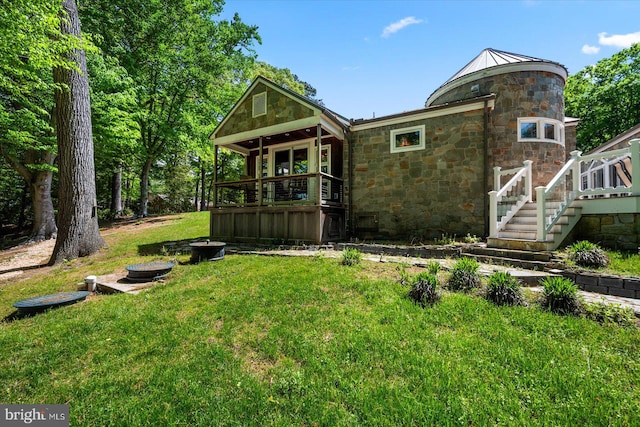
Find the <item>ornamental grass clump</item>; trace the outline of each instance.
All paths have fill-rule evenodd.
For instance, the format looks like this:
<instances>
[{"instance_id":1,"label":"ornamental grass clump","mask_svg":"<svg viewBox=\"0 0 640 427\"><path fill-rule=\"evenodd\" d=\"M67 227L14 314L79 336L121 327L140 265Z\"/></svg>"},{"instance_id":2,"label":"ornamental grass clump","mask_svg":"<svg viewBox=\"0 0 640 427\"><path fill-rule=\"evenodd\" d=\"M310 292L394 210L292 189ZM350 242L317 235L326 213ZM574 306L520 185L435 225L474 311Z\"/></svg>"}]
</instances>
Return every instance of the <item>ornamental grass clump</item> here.
<instances>
[{"instance_id":1,"label":"ornamental grass clump","mask_svg":"<svg viewBox=\"0 0 640 427\"><path fill-rule=\"evenodd\" d=\"M438 291L439 282L436 276L427 272L421 272L411 280L411 288L408 293L408 295L415 303L419 304L423 307L430 306L439 301L441 297L439 290Z\"/></svg>"},{"instance_id":2,"label":"ornamental grass clump","mask_svg":"<svg viewBox=\"0 0 640 427\"><path fill-rule=\"evenodd\" d=\"M451 274L448 281L447 286L450 290L457 291L469 291L480 287L481 283L479 272L478 272L480 265L474 258L463 257L455 263L451 270Z\"/></svg>"},{"instance_id":3,"label":"ornamental grass clump","mask_svg":"<svg viewBox=\"0 0 640 427\"><path fill-rule=\"evenodd\" d=\"M578 287L573 281L567 278L558 276L545 277L541 282L543 289L543 295L542 306L546 309L557 314L568 315L576 315L580 313L580 302L578 298Z\"/></svg>"},{"instance_id":4,"label":"ornamental grass clump","mask_svg":"<svg viewBox=\"0 0 640 427\"><path fill-rule=\"evenodd\" d=\"M342 262L341 260L342 265L350 266L359 265L362 259L362 255L358 249L352 248L344 248L342 255Z\"/></svg>"},{"instance_id":5,"label":"ornamental grass clump","mask_svg":"<svg viewBox=\"0 0 640 427\"><path fill-rule=\"evenodd\" d=\"M606 253L596 244L585 240L586 241L579 241L570 246L569 251L569 255L570 259L580 266L598 268L606 267L609 263L609 259Z\"/></svg>"},{"instance_id":6,"label":"ornamental grass clump","mask_svg":"<svg viewBox=\"0 0 640 427\"><path fill-rule=\"evenodd\" d=\"M518 279L514 277L508 272L496 271L488 278L486 294L486 298L497 305L509 305L513 306L518 305L522 305L524 301L520 283Z\"/></svg>"}]
</instances>

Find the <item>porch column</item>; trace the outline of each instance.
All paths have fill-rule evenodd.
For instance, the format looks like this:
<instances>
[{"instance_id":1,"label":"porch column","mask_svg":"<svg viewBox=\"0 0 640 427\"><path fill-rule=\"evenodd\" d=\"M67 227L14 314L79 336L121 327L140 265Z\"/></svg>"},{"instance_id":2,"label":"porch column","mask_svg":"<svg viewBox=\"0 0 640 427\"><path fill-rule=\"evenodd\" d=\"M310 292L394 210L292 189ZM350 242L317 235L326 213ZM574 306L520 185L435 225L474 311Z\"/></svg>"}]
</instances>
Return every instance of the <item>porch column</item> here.
<instances>
[{"instance_id":1,"label":"porch column","mask_svg":"<svg viewBox=\"0 0 640 427\"><path fill-rule=\"evenodd\" d=\"M218 202L217 192L218 192L217 182L217 178L218 156L218 152L219 148L218 146L214 144L214 175L213 179L214 185L214 208L218 207L217 201Z\"/></svg>"},{"instance_id":2,"label":"porch column","mask_svg":"<svg viewBox=\"0 0 640 427\"><path fill-rule=\"evenodd\" d=\"M317 124L317 150L316 154L317 158L317 187L316 194L318 206L322 204L322 188L321 167L322 133L321 124Z\"/></svg>"},{"instance_id":3,"label":"porch column","mask_svg":"<svg viewBox=\"0 0 640 427\"><path fill-rule=\"evenodd\" d=\"M629 143L631 147L631 168L632 182L631 191L632 195L640 195L640 139L636 138L637 139L632 139Z\"/></svg>"},{"instance_id":4,"label":"porch column","mask_svg":"<svg viewBox=\"0 0 640 427\"><path fill-rule=\"evenodd\" d=\"M258 206L262 206L263 202L262 170L263 154L263 139L261 135L259 138L259 152L257 161L258 163L257 167L258 189Z\"/></svg>"}]
</instances>

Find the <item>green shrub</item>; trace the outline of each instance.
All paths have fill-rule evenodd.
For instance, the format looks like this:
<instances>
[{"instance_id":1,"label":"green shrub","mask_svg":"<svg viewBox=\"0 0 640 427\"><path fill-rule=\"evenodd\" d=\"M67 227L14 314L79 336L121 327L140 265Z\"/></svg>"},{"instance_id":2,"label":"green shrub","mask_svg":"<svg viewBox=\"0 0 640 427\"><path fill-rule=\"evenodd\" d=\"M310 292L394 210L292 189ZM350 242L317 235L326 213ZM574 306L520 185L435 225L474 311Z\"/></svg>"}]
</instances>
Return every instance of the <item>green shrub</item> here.
<instances>
[{"instance_id":1,"label":"green shrub","mask_svg":"<svg viewBox=\"0 0 640 427\"><path fill-rule=\"evenodd\" d=\"M434 244L439 245L450 245L455 244L455 235L448 235L447 233L443 233L440 238L435 238L434 240Z\"/></svg>"},{"instance_id":2,"label":"green shrub","mask_svg":"<svg viewBox=\"0 0 640 427\"><path fill-rule=\"evenodd\" d=\"M625 327L635 326L635 315L632 309L628 307L623 307L618 304L608 304L604 302L594 302L585 304L584 307L585 316L589 319L596 321L602 325L609 324L614 324Z\"/></svg>"},{"instance_id":3,"label":"green shrub","mask_svg":"<svg viewBox=\"0 0 640 427\"><path fill-rule=\"evenodd\" d=\"M438 280L436 276L427 272L422 272L413 278L411 288L408 293L408 295L414 302L419 304L423 307L433 304L440 300L440 293L438 289Z\"/></svg>"},{"instance_id":4,"label":"green shrub","mask_svg":"<svg viewBox=\"0 0 640 427\"><path fill-rule=\"evenodd\" d=\"M433 260L429 261L427 265L427 272L433 275L437 275L440 270L441 270L441 266L439 262Z\"/></svg>"},{"instance_id":5,"label":"green shrub","mask_svg":"<svg viewBox=\"0 0 640 427\"><path fill-rule=\"evenodd\" d=\"M486 298L497 305L519 305L523 304L524 298L521 289L520 281L507 272L495 271L488 279L486 295Z\"/></svg>"},{"instance_id":6,"label":"green shrub","mask_svg":"<svg viewBox=\"0 0 640 427\"><path fill-rule=\"evenodd\" d=\"M606 267L609 263L609 259L606 253L596 244L585 240L586 241L579 241L570 246L569 251L569 255L570 259L580 266L598 268Z\"/></svg>"},{"instance_id":7,"label":"green shrub","mask_svg":"<svg viewBox=\"0 0 640 427\"><path fill-rule=\"evenodd\" d=\"M360 264L361 260L362 260L362 256L361 252L357 249L353 248L344 248L342 255L342 265L352 266L355 265Z\"/></svg>"},{"instance_id":8,"label":"green shrub","mask_svg":"<svg viewBox=\"0 0 640 427\"><path fill-rule=\"evenodd\" d=\"M475 235L471 235L470 233L466 233L468 234L463 238L464 242L469 244L474 243L478 243L481 239Z\"/></svg>"},{"instance_id":9,"label":"green shrub","mask_svg":"<svg viewBox=\"0 0 640 427\"><path fill-rule=\"evenodd\" d=\"M396 267L400 275L399 282L402 285L409 285L411 281L411 279L410 275L406 272L406 268L407 264L406 263L402 263Z\"/></svg>"},{"instance_id":10,"label":"green shrub","mask_svg":"<svg viewBox=\"0 0 640 427\"><path fill-rule=\"evenodd\" d=\"M450 278L449 278L447 287L452 290L457 291L469 291L476 288L479 288L481 284L480 277L478 272L480 265L474 258L463 257L457 261L452 268Z\"/></svg>"},{"instance_id":11,"label":"green shrub","mask_svg":"<svg viewBox=\"0 0 640 427\"><path fill-rule=\"evenodd\" d=\"M567 278L558 276L551 276L544 278L541 282L543 289L543 299L542 304L544 308L558 314L568 314L577 315L580 311L580 303L578 299L578 287L573 281Z\"/></svg>"}]
</instances>

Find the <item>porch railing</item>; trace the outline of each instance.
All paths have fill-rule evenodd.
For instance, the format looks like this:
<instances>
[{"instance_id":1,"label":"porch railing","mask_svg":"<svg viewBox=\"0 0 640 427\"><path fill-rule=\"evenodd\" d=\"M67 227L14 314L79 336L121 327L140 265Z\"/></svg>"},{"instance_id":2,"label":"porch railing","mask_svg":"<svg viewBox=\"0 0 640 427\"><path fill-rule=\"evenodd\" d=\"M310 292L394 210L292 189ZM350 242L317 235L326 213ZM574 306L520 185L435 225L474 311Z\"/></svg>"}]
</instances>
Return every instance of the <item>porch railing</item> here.
<instances>
[{"instance_id":1,"label":"porch railing","mask_svg":"<svg viewBox=\"0 0 640 427\"><path fill-rule=\"evenodd\" d=\"M539 241L546 241L547 234L557 222L578 195L579 189L579 164L580 151L572 151L570 159L551 181L547 186L542 186L536 187L537 227L536 239Z\"/></svg>"},{"instance_id":2,"label":"porch railing","mask_svg":"<svg viewBox=\"0 0 640 427\"><path fill-rule=\"evenodd\" d=\"M494 190L489 192L490 200L490 237L497 237L499 232L524 204L532 201L532 190L531 169L532 161L527 160L523 162L523 167L505 170L502 170L499 166L494 168ZM501 186L501 181L503 176L513 175L504 186Z\"/></svg>"},{"instance_id":3,"label":"porch railing","mask_svg":"<svg viewBox=\"0 0 640 427\"><path fill-rule=\"evenodd\" d=\"M265 206L317 204L330 205L343 205L343 180L324 173L314 173L312 174L304 174L241 180L215 183L215 207L240 207ZM321 182L318 188L317 182Z\"/></svg>"},{"instance_id":4,"label":"porch railing","mask_svg":"<svg viewBox=\"0 0 640 427\"><path fill-rule=\"evenodd\" d=\"M586 198L640 195L640 139L630 140L630 146L622 149L582 156L579 151L572 152L572 157L569 161L546 187L536 187L537 217L537 241L545 241L548 233L576 198Z\"/></svg>"}]
</instances>

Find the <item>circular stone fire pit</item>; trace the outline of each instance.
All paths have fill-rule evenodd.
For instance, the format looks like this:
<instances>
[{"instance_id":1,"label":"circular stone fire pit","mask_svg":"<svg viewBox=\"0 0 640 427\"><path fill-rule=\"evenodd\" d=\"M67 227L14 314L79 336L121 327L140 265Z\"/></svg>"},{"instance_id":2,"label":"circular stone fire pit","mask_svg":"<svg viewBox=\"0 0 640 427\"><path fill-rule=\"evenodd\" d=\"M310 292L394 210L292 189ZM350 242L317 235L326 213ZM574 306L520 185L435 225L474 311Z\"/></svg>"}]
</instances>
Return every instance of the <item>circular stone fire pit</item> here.
<instances>
[{"instance_id":1,"label":"circular stone fire pit","mask_svg":"<svg viewBox=\"0 0 640 427\"><path fill-rule=\"evenodd\" d=\"M145 263L130 265L126 267L128 274L126 278L128 280L136 282L144 282L161 279L168 275L174 266L174 264L169 262L151 262L149 263Z\"/></svg>"},{"instance_id":2,"label":"circular stone fire pit","mask_svg":"<svg viewBox=\"0 0 640 427\"><path fill-rule=\"evenodd\" d=\"M207 241L201 242L195 242L190 244L192 254L191 257L191 262L197 263L204 260L208 260L212 261L219 260L223 259L225 254L225 249L226 243L217 241Z\"/></svg>"},{"instance_id":3,"label":"circular stone fire pit","mask_svg":"<svg viewBox=\"0 0 640 427\"><path fill-rule=\"evenodd\" d=\"M48 309L71 304L85 299L91 292L85 291L77 291L75 292L70 292L53 294L37 297L22 300L15 303L12 305L22 313L33 313L43 311Z\"/></svg>"}]
</instances>

